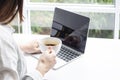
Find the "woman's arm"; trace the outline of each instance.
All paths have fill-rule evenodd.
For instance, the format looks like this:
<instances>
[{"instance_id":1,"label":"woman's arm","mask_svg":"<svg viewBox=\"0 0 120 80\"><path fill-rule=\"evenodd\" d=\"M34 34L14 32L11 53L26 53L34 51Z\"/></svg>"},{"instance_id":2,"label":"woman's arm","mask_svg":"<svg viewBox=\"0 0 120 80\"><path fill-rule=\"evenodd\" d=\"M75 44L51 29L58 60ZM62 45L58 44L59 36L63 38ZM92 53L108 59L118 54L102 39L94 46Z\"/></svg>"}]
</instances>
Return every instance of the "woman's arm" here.
<instances>
[{"instance_id":1,"label":"woman's arm","mask_svg":"<svg viewBox=\"0 0 120 80\"><path fill-rule=\"evenodd\" d=\"M55 54L53 50L48 50L40 56L40 58L38 62L37 68L33 71L30 73L25 73L21 74L24 75L23 79L20 75L20 72L18 70L18 56L16 50L16 49L12 44L12 43L7 42L4 40L2 40L2 43L0 39L0 80L29 80L27 79L36 80L43 80L42 78L45 74L46 73L54 66L56 62L55 61ZM24 68L26 68L26 66L21 67ZM22 70L21 72L23 72Z\"/></svg>"},{"instance_id":2,"label":"woman's arm","mask_svg":"<svg viewBox=\"0 0 120 80\"><path fill-rule=\"evenodd\" d=\"M27 43L20 45L21 50L26 53L40 53L39 44L40 43L36 40L32 40L34 41L30 41Z\"/></svg>"},{"instance_id":3,"label":"woman's arm","mask_svg":"<svg viewBox=\"0 0 120 80\"><path fill-rule=\"evenodd\" d=\"M52 66L54 66L56 62L55 58L56 58L55 52L51 49L46 50L43 54L42 53L39 59L38 64L35 70L33 71L31 72L33 73L30 73L26 74L26 76L22 79L25 80L43 80L43 76L52 68L54 67Z\"/></svg>"},{"instance_id":4,"label":"woman's arm","mask_svg":"<svg viewBox=\"0 0 120 80\"><path fill-rule=\"evenodd\" d=\"M40 73L36 70L35 70L30 73L24 73L26 72L21 70L23 70L22 68L26 68L26 66L22 66L22 67L19 65L18 66L19 62L18 61L20 56L18 56L16 49L16 48L13 43L7 40L3 40L3 39L1 40L0 38L0 80L29 80L31 77L31 80L42 80L42 77ZM29 76L27 78L23 78L22 76L27 77L25 76ZM19 71L20 69L20 73ZM22 71L22 75L21 73Z\"/></svg>"},{"instance_id":5,"label":"woman's arm","mask_svg":"<svg viewBox=\"0 0 120 80\"><path fill-rule=\"evenodd\" d=\"M16 72L13 70L9 68L0 68L0 80L19 80L19 78Z\"/></svg>"},{"instance_id":6,"label":"woman's arm","mask_svg":"<svg viewBox=\"0 0 120 80\"><path fill-rule=\"evenodd\" d=\"M15 54L15 49L10 41L2 39L0 39L0 80L19 80L19 76L17 70L17 65L18 57L16 53Z\"/></svg>"}]
</instances>

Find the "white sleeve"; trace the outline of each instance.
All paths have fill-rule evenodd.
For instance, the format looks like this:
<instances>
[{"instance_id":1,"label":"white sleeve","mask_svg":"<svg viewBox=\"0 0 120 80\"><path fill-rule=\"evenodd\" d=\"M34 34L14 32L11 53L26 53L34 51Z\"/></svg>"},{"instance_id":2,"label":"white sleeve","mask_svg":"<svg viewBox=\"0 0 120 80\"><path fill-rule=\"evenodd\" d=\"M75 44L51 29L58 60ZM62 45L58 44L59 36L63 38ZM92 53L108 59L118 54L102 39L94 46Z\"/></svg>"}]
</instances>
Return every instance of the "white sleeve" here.
<instances>
[{"instance_id":1,"label":"white sleeve","mask_svg":"<svg viewBox=\"0 0 120 80\"><path fill-rule=\"evenodd\" d=\"M14 51L13 47L12 47L8 44L4 41L6 40L2 40L2 42L0 39L0 80L20 80L18 75L17 68L17 60L18 58Z\"/></svg>"},{"instance_id":2,"label":"white sleeve","mask_svg":"<svg viewBox=\"0 0 120 80\"><path fill-rule=\"evenodd\" d=\"M17 66L18 56L16 53L16 48L15 50L14 46L11 46L13 45L9 43L4 40L1 41L0 39L0 80L21 80L21 79L17 70ZM26 74L22 80L43 80L43 78L40 73L36 70L35 70L31 71L31 72ZM26 77L28 78L25 78Z\"/></svg>"},{"instance_id":3,"label":"white sleeve","mask_svg":"<svg viewBox=\"0 0 120 80\"><path fill-rule=\"evenodd\" d=\"M19 77L18 77L16 72L10 69L6 68L2 68L1 70L0 68L0 80L19 80Z\"/></svg>"},{"instance_id":4,"label":"white sleeve","mask_svg":"<svg viewBox=\"0 0 120 80\"><path fill-rule=\"evenodd\" d=\"M43 80L43 76L40 74L41 73L36 70L32 70L31 72L26 74L22 80Z\"/></svg>"}]
</instances>

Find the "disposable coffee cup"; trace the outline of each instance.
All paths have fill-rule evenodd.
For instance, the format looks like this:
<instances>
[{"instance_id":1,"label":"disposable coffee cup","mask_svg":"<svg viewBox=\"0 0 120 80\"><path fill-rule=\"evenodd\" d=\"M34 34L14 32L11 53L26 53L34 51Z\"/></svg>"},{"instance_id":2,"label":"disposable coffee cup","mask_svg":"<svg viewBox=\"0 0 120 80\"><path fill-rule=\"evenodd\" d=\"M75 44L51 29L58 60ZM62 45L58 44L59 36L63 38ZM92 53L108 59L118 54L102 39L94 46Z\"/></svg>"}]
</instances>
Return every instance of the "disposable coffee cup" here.
<instances>
[{"instance_id":1,"label":"disposable coffee cup","mask_svg":"<svg viewBox=\"0 0 120 80\"><path fill-rule=\"evenodd\" d=\"M53 37L48 37L41 39L39 43L40 43L39 46L39 47L42 53L43 52L47 50L47 49L51 48L55 51L56 55L60 50L62 43L62 42L59 38Z\"/></svg>"}]
</instances>

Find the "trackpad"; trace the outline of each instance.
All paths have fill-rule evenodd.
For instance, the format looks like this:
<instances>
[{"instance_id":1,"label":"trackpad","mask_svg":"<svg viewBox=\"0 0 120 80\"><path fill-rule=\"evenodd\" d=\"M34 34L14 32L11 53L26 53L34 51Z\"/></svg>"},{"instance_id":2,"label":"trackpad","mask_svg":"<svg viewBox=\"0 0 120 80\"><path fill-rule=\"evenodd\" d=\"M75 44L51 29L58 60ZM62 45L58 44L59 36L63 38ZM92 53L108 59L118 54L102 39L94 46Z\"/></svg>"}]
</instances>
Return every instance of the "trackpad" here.
<instances>
[{"instance_id":1,"label":"trackpad","mask_svg":"<svg viewBox=\"0 0 120 80\"><path fill-rule=\"evenodd\" d=\"M67 62L66 62L63 60L57 57L56 58L56 62L57 62L53 68L53 70L56 70L64 66Z\"/></svg>"}]
</instances>

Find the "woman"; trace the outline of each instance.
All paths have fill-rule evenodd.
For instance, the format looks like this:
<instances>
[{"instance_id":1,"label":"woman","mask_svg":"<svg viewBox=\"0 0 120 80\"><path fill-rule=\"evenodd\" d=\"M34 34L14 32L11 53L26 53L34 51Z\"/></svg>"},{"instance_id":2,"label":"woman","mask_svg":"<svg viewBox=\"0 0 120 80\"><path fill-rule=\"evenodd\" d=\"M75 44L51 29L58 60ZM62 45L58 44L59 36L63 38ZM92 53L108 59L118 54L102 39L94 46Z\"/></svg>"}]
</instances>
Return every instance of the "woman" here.
<instances>
[{"instance_id":1,"label":"woman","mask_svg":"<svg viewBox=\"0 0 120 80\"><path fill-rule=\"evenodd\" d=\"M54 51L50 49L44 52L46 53L42 54L39 60L35 70L34 69L32 73L27 73L26 68L26 66L24 60L23 51L28 53L39 52L40 52L40 49L39 51L37 42L34 42L30 43L27 45L22 46L19 48L16 44L13 38L12 34L14 31L15 30L11 27L9 25L10 22L13 21L13 20L17 14L19 14L20 22L24 21L23 20L22 10L23 8L23 0L0 0L0 80L42 80L42 78L45 74L47 72L54 66L55 62L55 58Z\"/></svg>"}]
</instances>

